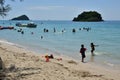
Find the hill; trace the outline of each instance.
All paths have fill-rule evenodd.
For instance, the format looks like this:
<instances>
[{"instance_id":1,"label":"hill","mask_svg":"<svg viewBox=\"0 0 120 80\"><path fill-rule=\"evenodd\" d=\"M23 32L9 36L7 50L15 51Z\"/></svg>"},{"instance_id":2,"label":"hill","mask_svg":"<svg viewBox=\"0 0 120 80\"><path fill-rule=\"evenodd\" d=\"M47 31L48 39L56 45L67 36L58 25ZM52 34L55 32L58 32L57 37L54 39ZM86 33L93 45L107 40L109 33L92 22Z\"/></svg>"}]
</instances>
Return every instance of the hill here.
<instances>
[{"instance_id":1,"label":"hill","mask_svg":"<svg viewBox=\"0 0 120 80\"><path fill-rule=\"evenodd\" d=\"M10 20L30 20L26 15L23 15L16 17Z\"/></svg>"},{"instance_id":2,"label":"hill","mask_svg":"<svg viewBox=\"0 0 120 80\"><path fill-rule=\"evenodd\" d=\"M84 12L78 15L78 17L76 17L72 20L75 21L83 21L90 22L103 21L103 20L100 13L99 13L95 11L87 11L89 12Z\"/></svg>"}]
</instances>

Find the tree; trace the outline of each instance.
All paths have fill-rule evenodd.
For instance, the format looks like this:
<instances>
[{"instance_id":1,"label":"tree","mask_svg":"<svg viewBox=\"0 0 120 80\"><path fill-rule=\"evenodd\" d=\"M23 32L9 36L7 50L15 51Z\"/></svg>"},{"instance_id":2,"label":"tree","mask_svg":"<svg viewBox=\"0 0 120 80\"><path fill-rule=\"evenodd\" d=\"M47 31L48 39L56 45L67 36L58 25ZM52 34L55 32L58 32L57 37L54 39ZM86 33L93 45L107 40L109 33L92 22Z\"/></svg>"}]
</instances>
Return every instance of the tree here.
<instances>
[{"instance_id":1,"label":"tree","mask_svg":"<svg viewBox=\"0 0 120 80\"><path fill-rule=\"evenodd\" d=\"M8 15L7 14L11 9L10 5L9 4L5 4L5 1L7 0L0 0L0 16L4 17L4 16ZM16 0L12 0L10 1L14 1ZM19 0L22 1L24 0Z\"/></svg>"}]
</instances>

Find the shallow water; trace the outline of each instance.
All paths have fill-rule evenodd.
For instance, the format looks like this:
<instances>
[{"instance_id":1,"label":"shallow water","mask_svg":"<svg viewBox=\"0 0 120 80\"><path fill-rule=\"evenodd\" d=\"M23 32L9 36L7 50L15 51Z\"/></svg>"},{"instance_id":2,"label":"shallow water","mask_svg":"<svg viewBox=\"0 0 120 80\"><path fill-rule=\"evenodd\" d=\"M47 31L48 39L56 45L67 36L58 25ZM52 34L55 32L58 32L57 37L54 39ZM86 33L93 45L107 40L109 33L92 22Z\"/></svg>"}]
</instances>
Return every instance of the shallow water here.
<instances>
[{"instance_id":1,"label":"shallow water","mask_svg":"<svg viewBox=\"0 0 120 80\"><path fill-rule=\"evenodd\" d=\"M87 49L86 54L87 57L86 60L88 62L92 60L90 50L90 43L92 42L97 45L99 45L100 46L96 47L95 53L96 55L93 59L94 62L97 62L96 61L100 63L109 65L110 66L116 65L120 65L120 53L119 55L120 49L120 21L114 21L96 22L81 22L63 21L42 21L38 20L40 21L31 21L34 22L37 24L37 28L22 28L22 29L24 32L24 34L22 34L16 30L19 30L19 27L15 26L15 25L18 21L0 21L0 25L3 26L13 26L17 29L15 30L0 30L0 40L3 41L10 42L21 45L25 47L30 50L36 51L38 53L47 54L47 53L51 54L52 53L60 55L65 55L71 57L75 59L80 60L81 58L79 51L81 44L84 44ZM49 30L49 32L44 32L43 29L45 28ZM91 29L89 31L85 30L83 30L83 28L87 28ZM74 34L72 31L73 27L76 31ZM29 21L20 21L22 23L26 23ZM56 32L54 32L54 27L56 30ZM43 36L43 39L41 39L41 36ZM33 34L30 33L33 32ZM62 31L63 29L63 33Z\"/></svg>"}]
</instances>

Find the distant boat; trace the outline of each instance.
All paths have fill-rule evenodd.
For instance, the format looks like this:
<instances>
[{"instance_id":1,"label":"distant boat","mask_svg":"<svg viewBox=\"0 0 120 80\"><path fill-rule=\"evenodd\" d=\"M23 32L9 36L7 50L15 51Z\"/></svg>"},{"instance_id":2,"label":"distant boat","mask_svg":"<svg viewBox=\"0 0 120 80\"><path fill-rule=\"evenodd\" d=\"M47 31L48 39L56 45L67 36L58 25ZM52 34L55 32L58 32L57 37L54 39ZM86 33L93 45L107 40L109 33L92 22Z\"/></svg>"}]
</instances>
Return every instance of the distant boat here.
<instances>
[{"instance_id":1,"label":"distant boat","mask_svg":"<svg viewBox=\"0 0 120 80\"><path fill-rule=\"evenodd\" d=\"M0 30L6 29L10 29L10 30L15 28L11 26L5 27L0 26Z\"/></svg>"},{"instance_id":2,"label":"distant boat","mask_svg":"<svg viewBox=\"0 0 120 80\"><path fill-rule=\"evenodd\" d=\"M37 26L38 25L32 22L31 22L27 24L27 27L32 28L36 28Z\"/></svg>"},{"instance_id":3,"label":"distant boat","mask_svg":"<svg viewBox=\"0 0 120 80\"><path fill-rule=\"evenodd\" d=\"M16 26L21 27L27 27L27 24L16 23Z\"/></svg>"},{"instance_id":4,"label":"distant boat","mask_svg":"<svg viewBox=\"0 0 120 80\"><path fill-rule=\"evenodd\" d=\"M16 23L16 26L21 27L25 27L32 28L36 28L37 26L38 25L32 22L29 23L25 24L20 23Z\"/></svg>"}]
</instances>

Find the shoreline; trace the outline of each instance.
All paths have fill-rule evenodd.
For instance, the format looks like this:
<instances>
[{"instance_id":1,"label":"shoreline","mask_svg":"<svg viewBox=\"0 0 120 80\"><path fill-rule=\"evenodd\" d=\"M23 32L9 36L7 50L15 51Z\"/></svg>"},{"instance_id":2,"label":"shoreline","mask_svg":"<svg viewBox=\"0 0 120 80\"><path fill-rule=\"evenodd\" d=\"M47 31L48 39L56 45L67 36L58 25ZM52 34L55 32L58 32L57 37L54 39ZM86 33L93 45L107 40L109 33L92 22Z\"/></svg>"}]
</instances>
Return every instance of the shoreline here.
<instances>
[{"instance_id":1,"label":"shoreline","mask_svg":"<svg viewBox=\"0 0 120 80\"><path fill-rule=\"evenodd\" d=\"M6 40L2 39L4 40L0 40L0 43L7 44L12 46L16 46L16 47L24 49L29 51L32 52L36 53L38 55L45 55L52 54L58 56L66 57L70 59L72 59L78 62L82 61L81 60L81 56L79 52L78 55L79 53L79 58L76 58L69 55L65 55L60 53L60 52L53 51L46 48L44 48L40 47L40 48L42 51L43 52L37 51L35 50L30 47L20 45L16 43L10 42ZM91 53L88 54L88 52L86 52L87 58L85 58L85 62L88 63L90 63L94 65L97 65L111 69L119 70L120 68L120 67L119 63L115 63L115 64L112 62L110 61L112 60L107 57L104 57L108 59L105 59L99 56L97 52L97 55L93 56L90 55Z\"/></svg>"},{"instance_id":2,"label":"shoreline","mask_svg":"<svg viewBox=\"0 0 120 80\"><path fill-rule=\"evenodd\" d=\"M19 28L20 27L15 26L15 25L17 21L12 22L10 21L4 21L4 25L9 25L10 23L17 29L15 30L4 30L0 31L1 37L3 40L11 42L18 44L26 49L31 51L35 51L35 53L42 54L47 53L52 54L54 53L60 55L65 55L73 58L79 60L81 60L81 56L79 52L80 45L83 44L84 44L87 49L86 56L87 56L85 60L89 63L91 54L90 53L90 47L89 43L93 42L96 44L100 45L97 49L96 47L96 52L97 56L94 57L94 63L98 65L101 64L101 66L110 66L114 68L116 66L120 64L120 53L119 55L120 50L119 49L120 45L118 44L119 42L119 25L120 22L116 22L118 23L117 25L115 20L115 22L109 22L109 21L102 23L85 23L84 22L78 23L73 23L69 21L56 21L43 21L43 25L39 24L40 21L35 21L33 22L38 23L38 27L33 29L23 28L22 29L24 32L24 34L21 34L21 32L18 32ZM89 32L85 30L84 32L83 27L90 27L91 29ZM49 33L44 33L43 28L49 29ZM75 34L71 31L73 28L76 29L76 33ZM53 32L53 29L56 28L56 33ZM60 32L63 30L65 30L64 34ZM41 39L41 37L42 36L45 38ZM20 21L23 23L26 21ZM116 25L117 26L113 28L114 25ZM34 34L31 34L31 32L34 32ZM1 21L1 25L3 25ZM110 29L107 28L109 27ZM112 25L109 25L110 24ZM101 33L102 32L104 33Z\"/></svg>"},{"instance_id":3,"label":"shoreline","mask_svg":"<svg viewBox=\"0 0 120 80\"><path fill-rule=\"evenodd\" d=\"M5 44L6 44L20 48L26 50L30 52L33 52L37 55L47 55L52 54L56 56L59 56L68 58L74 60L78 62L81 62L81 56L79 52L78 55L79 53L79 58L75 59L77 58L70 56L62 54L59 52L60 53L50 50L49 49L40 47L40 50L41 48L42 52L37 51L26 46L23 46L16 43L11 42L4 40L0 40L0 43ZM111 69L119 70L120 68L118 67L120 67L119 63L117 63L115 64L109 61L110 59L108 57L104 57L106 58L109 59L104 61L105 62L101 61L101 57L99 57L99 55L92 56L90 55L91 53L88 54L88 52L86 52L87 58L85 58L85 62L88 63L90 63L94 65L98 65L102 67L105 67ZM104 60L104 58L102 59Z\"/></svg>"},{"instance_id":4,"label":"shoreline","mask_svg":"<svg viewBox=\"0 0 120 80\"><path fill-rule=\"evenodd\" d=\"M2 59L6 69L4 73L5 73L6 77L3 78L9 78L11 80L15 79L24 80L42 79L43 80L94 80L119 80L120 76L120 71L116 70L108 69L102 66L92 64L88 62L89 63L83 63L67 57L60 56L54 55L55 59L50 59L50 62L46 62L44 56L47 54L38 54L34 52L24 49L24 48L9 44L4 43L0 43L0 56ZM15 68L11 71L9 71L12 64ZM58 60L58 59L62 57L62 60Z\"/></svg>"}]
</instances>

